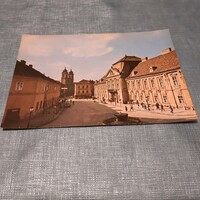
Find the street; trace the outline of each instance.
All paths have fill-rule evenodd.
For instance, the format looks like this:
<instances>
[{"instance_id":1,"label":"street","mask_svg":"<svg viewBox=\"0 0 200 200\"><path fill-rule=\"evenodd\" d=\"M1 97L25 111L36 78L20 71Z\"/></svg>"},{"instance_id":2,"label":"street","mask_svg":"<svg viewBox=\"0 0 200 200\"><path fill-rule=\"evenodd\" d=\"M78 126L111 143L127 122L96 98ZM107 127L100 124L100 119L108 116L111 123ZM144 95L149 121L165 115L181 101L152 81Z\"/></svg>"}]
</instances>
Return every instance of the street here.
<instances>
[{"instance_id":1,"label":"street","mask_svg":"<svg viewBox=\"0 0 200 200\"><path fill-rule=\"evenodd\" d=\"M66 108L60 115L58 118L51 122L42 126L43 127L57 127L76 126L83 126L100 125L106 119L113 117L113 115L118 112L104 105L102 105L96 102L95 103L91 100L75 100L75 103L70 108Z\"/></svg>"},{"instance_id":2,"label":"street","mask_svg":"<svg viewBox=\"0 0 200 200\"><path fill-rule=\"evenodd\" d=\"M40 127L61 127L84 126L91 126L102 125L103 121L110 118L113 118L115 113L123 112L124 113L128 113L128 117L133 117L139 118L142 122L146 124L157 123L166 123L175 122L194 121L197 117L195 112L193 110L185 111L178 110L173 113L169 111L162 112L158 110L148 111L140 108L136 105L133 106L134 111L124 111L124 105L102 104L97 101L94 104L94 101L90 100L81 99L77 99L70 107L65 109L55 120Z\"/></svg>"}]
</instances>

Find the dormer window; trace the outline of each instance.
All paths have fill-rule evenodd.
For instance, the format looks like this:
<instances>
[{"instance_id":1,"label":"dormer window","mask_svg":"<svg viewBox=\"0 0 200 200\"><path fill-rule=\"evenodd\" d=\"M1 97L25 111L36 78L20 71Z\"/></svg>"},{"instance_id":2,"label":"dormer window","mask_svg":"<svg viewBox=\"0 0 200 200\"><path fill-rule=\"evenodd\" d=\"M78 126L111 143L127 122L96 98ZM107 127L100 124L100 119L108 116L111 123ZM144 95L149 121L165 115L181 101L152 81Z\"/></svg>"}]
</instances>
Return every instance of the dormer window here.
<instances>
[{"instance_id":1,"label":"dormer window","mask_svg":"<svg viewBox=\"0 0 200 200\"><path fill-rule=\"evenodd\" d=\"M109 76L110 75L114 75L114 72L110 70Z\"/></svg>"},{"instance_id":2,"label":"dormer window","mask_svg":"<svg viewBox=\"0 0 200 200\"><path fill-rule=\"evenodd\" d=\"M132 73L133 75L134 76L139 72L135 71Z\"/></svg>"},{"instance_id":3,"label":"dormer window","mask_svg":"<svg viewBox=\"0 0 200 200\"><path fill-rule=\"evenodd\" d=\"M150 72L154 72L157 68L157 66L151 66L150 68Z\"/></svg>"}]
</instances>

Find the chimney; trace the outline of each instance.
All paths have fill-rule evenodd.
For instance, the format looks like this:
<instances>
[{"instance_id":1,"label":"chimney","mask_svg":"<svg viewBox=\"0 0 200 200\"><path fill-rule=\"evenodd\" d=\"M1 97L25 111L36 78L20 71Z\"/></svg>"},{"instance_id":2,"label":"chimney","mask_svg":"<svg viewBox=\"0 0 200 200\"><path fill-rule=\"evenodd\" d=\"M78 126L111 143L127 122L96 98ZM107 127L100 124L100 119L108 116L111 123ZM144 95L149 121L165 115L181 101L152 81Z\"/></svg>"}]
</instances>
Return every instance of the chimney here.
<instances>
[{"instance_id":1,"label":"chimney","mask_svg":"<svg viewBox=\"0 0 200 200\"><path fill-rule=\"evenodd\" d=\"M161 55L167 54L167 53L171 52L171 48L167 48L161 51Z\"/></svg>"},{"instance_id":2,"label":"chimney","mask_svg":"<svg viewBox=\"0 0 200 200\"><path fill-rule=\"evenodd\" d=\"M21 64L26 65L26 61L25 60L21 60Z\"/></svg>"},{"instance_id":3,"label":"chimney","mask_svg":"<svg viewBox=\"0 0 200 200\"><path fill-rule=\"evenodd\" d=\"M148 60L148 57L145 57L140 60L143 62L144 62Z\"/></svg>"},{"instance_id":4,"label":"chimney","mask_svg":"<svg viewBox=\"0 0 200 200\"><path fill-rule=\"evenodd\" d=\"M33 65L31 64L28 65L30 66L28 67L33 68Z\"/></svg>"}]
</instances>

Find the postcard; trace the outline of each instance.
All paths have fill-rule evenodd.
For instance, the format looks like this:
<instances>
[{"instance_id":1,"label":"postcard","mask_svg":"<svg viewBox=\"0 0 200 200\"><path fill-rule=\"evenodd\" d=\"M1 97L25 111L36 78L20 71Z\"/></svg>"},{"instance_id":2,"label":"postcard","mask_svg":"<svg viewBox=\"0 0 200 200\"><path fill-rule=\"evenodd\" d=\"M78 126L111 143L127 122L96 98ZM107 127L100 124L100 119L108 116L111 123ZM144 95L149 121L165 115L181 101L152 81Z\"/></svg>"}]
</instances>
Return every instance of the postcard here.
<instances>
[{"instance_id":1,"label":"postcard","mask_svg":"<svg viewBox=\"0 0 200 200\"><path fill-rule=\"evenodd\" d=\"M4 129L24 129L37 128L91 126L134 125L195 121L197 120L197 115L190 96L173 43L170 36L169 30L156 30L158 31L128 33L61 35L23 35L22 38L5 110L1 126Z\"/></svg>"}]
</instances>

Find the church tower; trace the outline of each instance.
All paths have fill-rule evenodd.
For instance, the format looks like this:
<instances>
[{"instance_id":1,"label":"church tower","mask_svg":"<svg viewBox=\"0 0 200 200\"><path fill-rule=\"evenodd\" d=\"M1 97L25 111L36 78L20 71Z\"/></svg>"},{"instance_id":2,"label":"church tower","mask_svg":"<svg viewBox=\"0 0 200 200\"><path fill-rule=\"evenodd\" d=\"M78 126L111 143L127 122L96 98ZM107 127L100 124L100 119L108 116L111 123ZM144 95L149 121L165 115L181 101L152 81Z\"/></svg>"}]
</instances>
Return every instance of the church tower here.
<instances>
[{"instance_id":1,"label":"church tower","mask_svg":"<svg viewBox=\"0 0 200 200\"><path fill-rule=\"evenodd\" d=\"M68 75L68 71L65 69L67 68L65 68L62 73L61 79L61 83L64 85L66 85Z\"/></svg>"},{"instance_id":2,"label":"church tower","mask_svg":"<svg viewBox=\"0 0 200 200\"><path fill-rule=\"evenodd\" d=\"M61 80L61 82L66 89L67 87L66 92L66 96L73 96L74 94L74 74L72 70L71 70L68 72L66 68L65 68L62 73Z\"/></svg>"}]
</instances>

